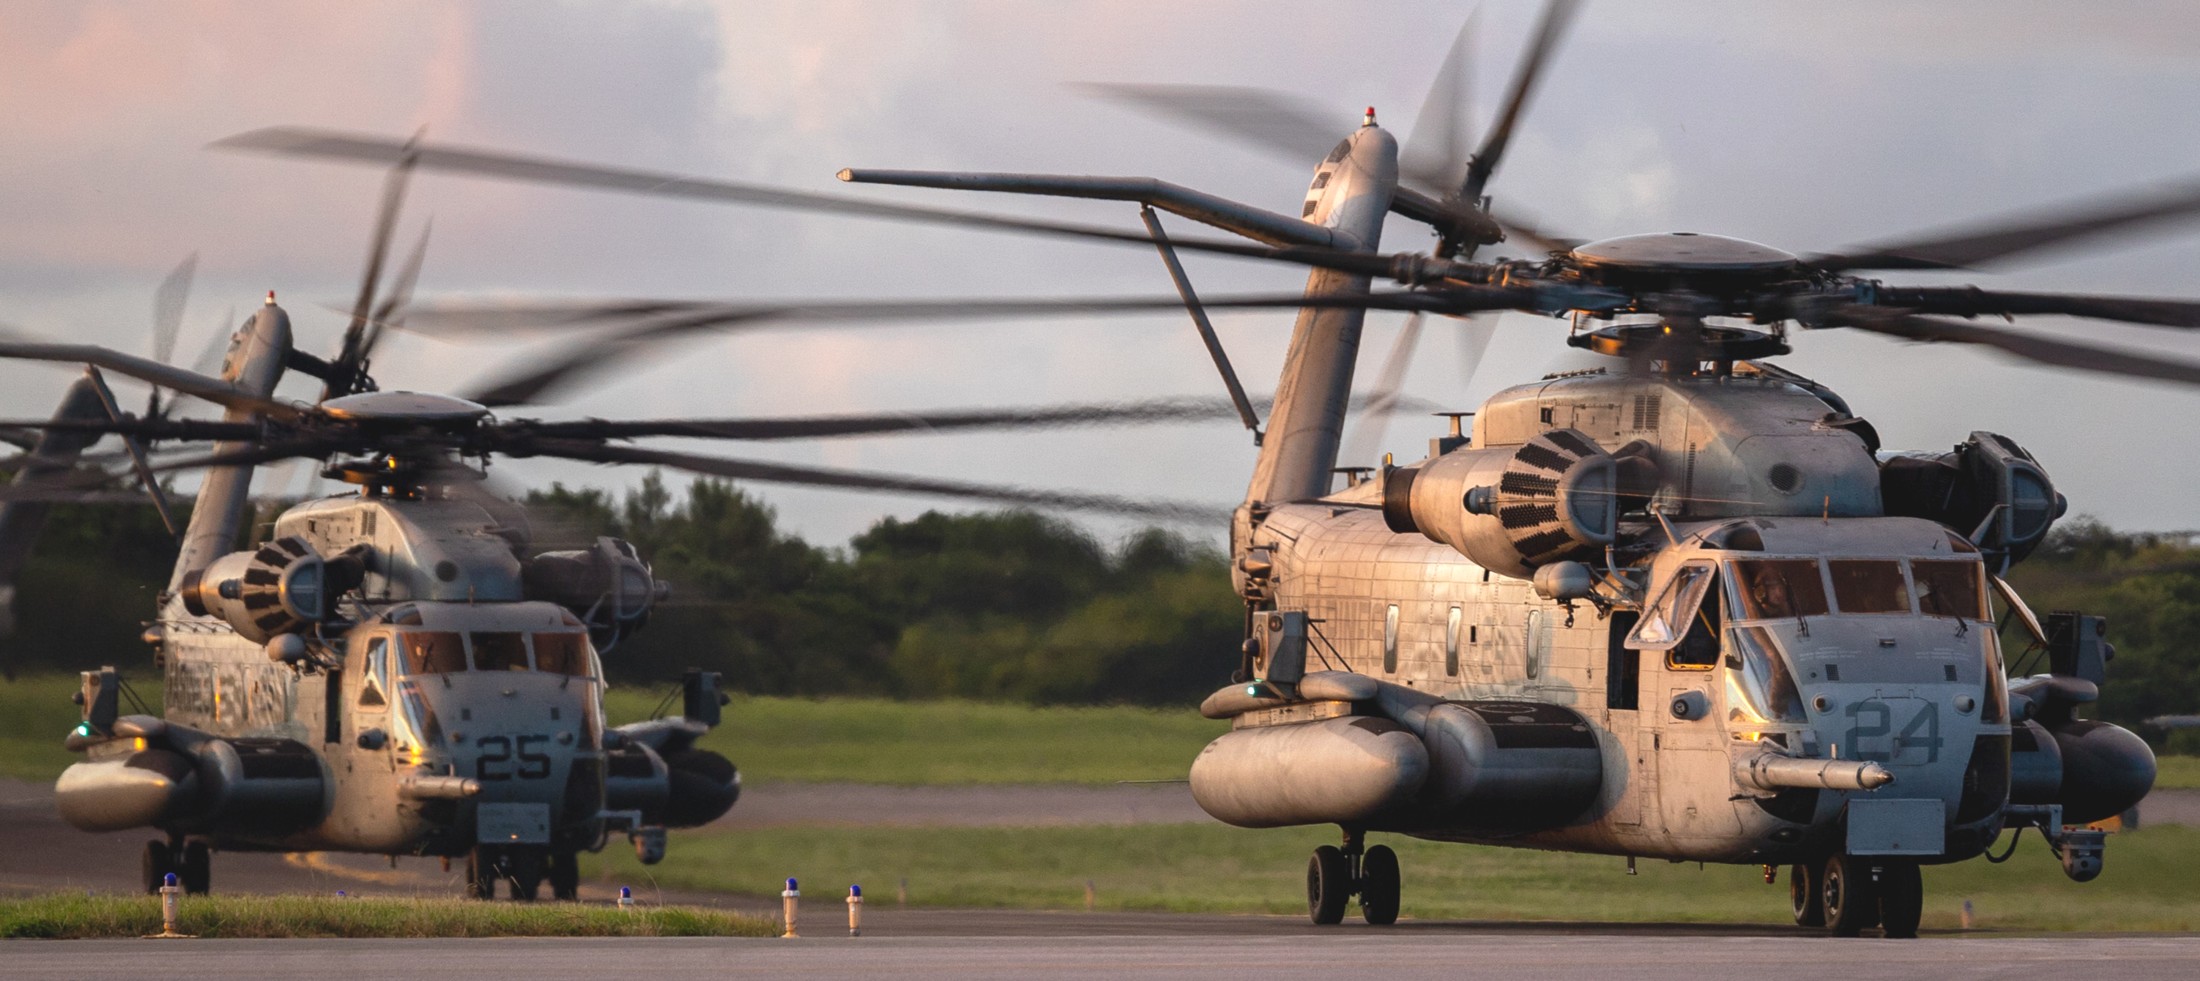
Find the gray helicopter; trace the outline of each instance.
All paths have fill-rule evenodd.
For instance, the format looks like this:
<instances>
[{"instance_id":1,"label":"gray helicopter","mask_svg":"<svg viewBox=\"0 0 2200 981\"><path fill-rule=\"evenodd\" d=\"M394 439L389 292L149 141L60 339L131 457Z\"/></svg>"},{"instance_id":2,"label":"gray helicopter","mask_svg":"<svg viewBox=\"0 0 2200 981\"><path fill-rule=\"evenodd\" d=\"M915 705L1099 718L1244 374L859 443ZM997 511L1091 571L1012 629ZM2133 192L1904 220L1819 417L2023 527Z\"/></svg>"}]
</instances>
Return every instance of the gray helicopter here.
<instances>
[{"instance_id":1,"label":"gray helicopter","mask_svg":"<svg viewBox=\"0 0 2200 981\"><path fill-rule=\"evenodd\" d=\"M6 424L37 436L13 484L0 488L0 546L12 577L53 501L113 500L112 475L84 453L107 434L121 437L131 474L167 516L163 475L204 471L171 577L143 635L162 674L163 713L125 712L130 691L113 667L83 672L81 721L65 742L86 757L57 780L56 807L69 823L95 833L150 827L141 867L148 891L174 873L189 893L209 891L216 851L325 851L463 859L472 895L535 899L545 878L555 899L576 898L579 856L624 833L646 864L663 859L668 829L700 826L728 812L742 793L736 766L696 741L721 720L721 677L691 668L680 681L680 715L613 727L605 722L603 659L644 625L668 588L630 544L610 537L544 549L524 509L483 486L491 457L533 457L669 467L712 476L1182 520L1209 508L706 456L633 444L651 436L764 440L1227 417L1229 405L1201 401L764 419L500 420L480 401L379 388L369 362L386 328L402 327L426 237L378 304L375 296L412 160L391 173L363 284L337 356L324 360L300 350L274 294L232 334L217 375L89 345L0 340L0 357L87 365L51 420ZM261 541L237 551L256 467L293 458L322 462L321 475L358 489L288 507ZM156 386L144 416L121 411L107 372ZM928 304L869 303L835 308L838 316L929 316ZM292 371L321 381L312 403L279 398L276 386ZM169 417L184 396L223 407L220 421ZM212 442L212 451L155 457L163 443Z\"/></svg>"},{"instance_id":2,"label":"gray helicopter","mask_svg":"<svg viewBox=\"0 0 2200 981\"><path fill-rule=\"evenodd\" d=\"M1668 232L1585 242L1554 237L1494 208L1484 192L1575 4L1551 4L1486 138L1470 151L1459 137L1464 34L1429 100L1440 146L1406 155L1373 114L1323 157L1295 216L1148 178L846 169L842 181L1126 201L1139 205L1144 231L927 208L456 147L422 149L419 166L459 174L1134 245L1157 250L1259 450L1248 492L1229 526L1246 631L1234 679L1201 706L1234 725L1191 765L1194 797L1216 818L1246 827L1336 824L1343 842L1316 849L1307 869L1309 917L1333 925L1356 898L1369 923L1394 922L1403 892L1396 854L1368 833L1638 857L1789 868L1789 896L1798 925L1914 937L1923 907L1922 867L1980 857L2007 860L2025 829L2037 830L2073 880L2098 876L2106 838L2084 825L2127 809L2152 788L2154 757L2132 732L2080 716L2098 694L2113 652L2099 617L2032 614L2000 575L2038 546L2067 506L2041 464L2008 437L1977 431L1947 452L1892 452L1835 391L1767 360L1788 352L1791 329L1853 329L1902 339L1978 345L2059 367L2194 384L2200 366L1950 319L2054 313L2185 329L2200 326L2200 302L1885 284L1855 272L1960 268L2200 213L2200 193L2145 195L1842 253L1801 255L1721 236ZM1611 357L1608 366L1508 388L1431 440L1428 458L1334 483L1364 316L1370 308L1450 317L1509 310L1570 319L1569 345ZM777 314L751 304L629 300L444 312L494 325L500 316L615 328L577 357L530 372L512 391L529 396L640 347ZM1330 146L1334 131L1244 91L1137 86L1111 94L1290 153ZM1217 307L1300 307L1266 430L1205 317ZM1177 257L1185 252L1276 261L1313 268L1301 296L1200 298ZM399 140L289 128L233 138L231 147L381 165L407 152ZM1438 236L1432 254L1378 251L1386 216L1426 223ZM1252 240L1170 236L1162 211ZM1473 262L1475 250L1509 241L1531 258ZM2004 652L2002 626L2015 622L2023 651ZM1085 300L1078 310L1132 309Z\"/></svg>"}]
</instances>

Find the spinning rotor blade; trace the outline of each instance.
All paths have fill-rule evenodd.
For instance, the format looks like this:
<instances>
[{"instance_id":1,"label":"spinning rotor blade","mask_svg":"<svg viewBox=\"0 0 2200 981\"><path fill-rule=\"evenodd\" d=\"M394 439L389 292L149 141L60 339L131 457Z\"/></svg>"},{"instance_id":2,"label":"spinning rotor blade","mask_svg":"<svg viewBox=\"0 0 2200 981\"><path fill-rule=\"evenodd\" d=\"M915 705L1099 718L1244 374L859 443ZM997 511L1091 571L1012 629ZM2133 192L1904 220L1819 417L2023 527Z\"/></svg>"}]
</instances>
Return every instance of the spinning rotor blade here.
<instances>
[{"instance_id":1,"label":"spinning rotor blade","mask_svg":"<svg viewBox=\"0 0 2200 981\"><path fill-rule=\"evenodd\" d=\"M402 329L408 314L408 307L421 270L432 227L431 221L425 227L400 272L389 295L374 310L369 320L365 336L359 347L358 358L362 367L368 362L385 329L391 328Z\"/></svg>"},{"instance_id":2,"label":"spinning rotor blade","mask_svg":"<svg viewBox=\"0 0 2200 981\"><path fill-rule=\"evenodd\" d=\"M1465 178L1460 187L1459 197L1466 202L1478 202L1486 185L1502 158L1514 129L1553 50L1579 6L1578 0L1551 0L1545 9L1530 47L1517 69L1504 103L1491 130L1469 161Z\"/></svg>"},{"instance_id":3,"label":"spinning rotor blade","mask_svg":"<svg viewBox=\"0 0 2200 981\"><path fill-rule=\"evenodd\" d=\"M277 127L249 132L212 143L211 147L384 165L400 164L413 152L417 168L520 182L627 192L645 195L871 218L1021 232L1061 237L1153 245L1148 235L1082 225L888 203L738 182L594 165L474 148L397 141L377 136L295 127ZM1179 248L1266 259L1271 249L1225 242L1176 240Z\"/></svg>"},{"instance_id":4,"label":"spinning rotor blade","mask_svg":"<svg viewBox=\"0 0 2200 981\"><path fill-rule=\"evenodd\" d=\"M2200 364L2179 362L2032 335L1998 330L1971 323L1920 316L1902 311L1846 304L1818 312L1812 319L1814 325L1838 325L1917 341L1965 343L1992 347L2026 359L2050 365L2127 376L2200 384Z\"/></svg>"},{"instance_id":5,"label":"spinning rotor blade","mask_svg":"<svg viewBox=\"0 0 2200 981\"><path fill-rule=\"evenodd\" d=\"M1424 188L1451 189L1463 182L1470 152L1467 142L1471 96L1472 66L1467 62L1480 8L1470 13L1446 54L1416 116L1412 132L1399 151L1400 178Z\"/></svg>"},{"instance_id":6,"label":"spinning rotor blade","mask_svg":"<svg viewBox=\"0 0 2200 981\"><path fill-rule=\"evenodd\" d=\"M155 292L152 331L151 360L165 364L171 362L198 262L198 253L191 253L162 282ZM157 386L149 393L146 413L149 417L161 414L161 393Z\"/></svg>"},{"instance_id":7,"label":"spinning rotor blade","mask_svg":"<svg viewBox=\"0 0 2200 981\"><path fill-rule=\"evenodd\" d=\"M299 407L246 393L225 381L98 346L5 340L0 340L0 358L15 358L91 365L197 397L227 408L239 408L279 418L294 418L300 413Z\"/></svg>"},{"instance_id":8,"label":"spinning rotor blade","mask_svg":"<svg viewBox=\"0 0 2200 981\"><path fill-rule=\"evenodd\" d=\"M469 399L492 407L534 403L559 388L614 366L619 360L706 331L840 320L861 322L956 317L990 317L1152 312L1182 308L1180 297L1007 300L957 300L791 305L726 304L643 301L613 304L613 308L653 307L676 313L606 336L598 337L533 362L466 395ZM1295 294L1202 298L1204 308L1285 309L1321 307L1450 311L1466 303L1470 309L1508 308L1533 302L1530 291L1490 287L1468 287L1436 293L1387 292L1356 296L1311 297ZM566 322L583 322L598 315L584 304ZM529 310L547 312L549 308L537 305ZM492 310L492 322L502 317Z\"/></svg>"},{"instance_id":9,"label":"spinning rotor blade","mask_svg":"<svg viewBox=\"0 0 2200 981\"><path fill-rule=\"evenodd\" d=\"M1343 458L1354 460L1370 459L1379 448L1397 404L1404 377L1418 344L1425 315L1417 311L1408 315L1384 361L1375 386L1367 398L1367 406L1348 442L1354 451Z\"/></svg>"},{"instance_id":10,"label":"spinning rotor blade","mask_svg":"<svg viewBox=\"0 0 2200 981\"><path fill-rule=\"evenodd\" d=\"M399 155L386 178L364 272L338 357L333 361L321 395L321 401L359 391L368 386L364 376L364 359L368 327L374 312L374 299L401 209L409 178L419 159L420 133L400 147Z\"/></svg>"},{"instance_id":11,"label":"spinning rotor blade","mask_svg":"<svg viewBox=\"0 0 2200 981\"><path fill-rule=\"evenodd\" d=\"M1060 406L997 410L955 410L885 414L778 418L544 422L522 421L509 424L510 431L528 436L581 439L620 439L654 436L728 439L757 441L953 431L969 429L1050 428L1119 423L1152 423L1233 419L1236 411L1231 402L1207 399L1166 399L1144 402Z\"/></svg>"},{"instance_id":12,"label":"spinning rotor blade","mask_svg":"<svg viewBox=\"0 0 2200 981\"><path fill-rule=\"evenodd\" d=\"M1085 83L1071 86L1094 95L1205 130L1227 135L1280 161L1299 166L1320 160L1338 140L1341 116L1334 116L1301 99L1253 87L1130 83Z\"/></svg>"},{"instance_id":13,"label":"spinning rotor blade","mask_svg":"<svg viewBox=\"0 0 2200 981\"><path fill-rule=\"evenodd\" d=\"M1805 262L1821 269L1835 271L1881 269L1939 269L1971 267L2032 252L2042 251L2119 231L2133 230L2200 214L2200 180L2189 180L2170 186L2094 199L2036 215L2011 217L1967 230L1823 255L1805 257Z\"/></svg>"},{"instance_id":14,"label":"spinning rotor blade","mask_svg":"<svg viewBox=\"0 0 2200 981\"><path fill-rule=\"evenodd\" d=\"M1963 316L1996 315L2057 314L2168 327L2200 328L2200 301L2138 298L2051 293L1989 291L1966 287L1940 288L1912 288L1892 287L1879 289L1874 299L1877 305L1928 314L1951 314Z\"/></svg>"},{"instance_id":15,"label":"spinning rotor blade","mask_svg":"<svg viewBox=\"0 0 2200 981\"><path fill-rule=\"evenodd\" d=\"M818 468L760 461L720 458L638 447L599 444L575 440L544 440L534 446L537 455L609 464L633 463L670 467L704 475L759 482L895 492L1051 508L1175 522L1202 523L1218 520L1227 513L1227 508L1179 502L1134 500L1110 495L1061 492L982 485L923 477Z\"/></svg>"}]
</instances>

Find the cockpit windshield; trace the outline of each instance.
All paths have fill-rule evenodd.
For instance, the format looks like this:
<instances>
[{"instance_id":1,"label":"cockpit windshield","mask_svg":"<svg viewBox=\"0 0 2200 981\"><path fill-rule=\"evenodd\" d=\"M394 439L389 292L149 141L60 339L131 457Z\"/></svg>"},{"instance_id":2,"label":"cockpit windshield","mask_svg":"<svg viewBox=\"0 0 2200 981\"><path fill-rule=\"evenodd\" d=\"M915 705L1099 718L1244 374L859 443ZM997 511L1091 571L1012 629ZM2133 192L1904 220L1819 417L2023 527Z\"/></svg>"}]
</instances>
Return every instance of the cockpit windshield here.
<instances>
[{"instance_id":1,"label":"cockpit windshield","mask_svg":"<svg viewBox=\"0 0 2200 981\"><path fill-rule=\"evenodd\" d=\"M511 631L445 631L411 630L400 632L403 672L408 675L484 671L536 671L586 677L594 675L594 667L584 631L546 631L530 633Z\"/></svg>"},{"instance_id":2,"label":"cockpit windshield","mask_svg":"<svg viewBox=\"0 0 2200 981\"><path fill-rule=\"evenodd\" d=\"M1988 621L1982 564L1966 559L1835 558L1831 559L1781 558L1738 560L1732 563L1739 620L1781 620L1832 614L1853 615L1921 614L1928 616Z\"/></svg>"},{"instance_id":3,"label":"cockpit windshield","mask_svg":"<svg viewBox=\"0 0 2200 981\"><path fill-rule=\"evenodd\" d=\"M1734 566L1740 616L1743 620L1780 619L1826 615L1829 611L1827 596L1817 560L1812 559L1736 560Z\"/></svg>"}]
</instances>

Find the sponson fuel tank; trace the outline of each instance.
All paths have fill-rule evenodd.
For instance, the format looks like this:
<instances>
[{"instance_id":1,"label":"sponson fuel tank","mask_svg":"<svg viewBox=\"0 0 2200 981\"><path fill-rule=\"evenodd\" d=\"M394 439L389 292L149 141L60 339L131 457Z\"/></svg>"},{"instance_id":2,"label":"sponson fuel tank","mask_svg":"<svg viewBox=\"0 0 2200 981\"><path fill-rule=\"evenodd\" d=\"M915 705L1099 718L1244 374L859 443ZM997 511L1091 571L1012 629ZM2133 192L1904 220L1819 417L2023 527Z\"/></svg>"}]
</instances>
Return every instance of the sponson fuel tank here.
<instances>
[{"instance_id":1,"label":"sponson fuel tank","mask_svg":"<svg viewBox=\"0 0 2200 981\"><path fill-rule=\"evenodd\" d=\"M1373 703L1384 715L1356 715L1275 725L1245 725L1280 709L1245 712L1237 729L1209 744L1193 764L1190 781L1195 800L1216 819L1245 828L1331 823L1390 830L1430 828L1500 832L1525 831L1564 825L1588 811L1602 787L1602 762L1595 735L1583 718L1565 707L1522 701L1450 702L1380 682ZM1342 709L1347 703L1303 703L1291 709L1301 711L1327 704Z\"/></svg>"}]
</instances>

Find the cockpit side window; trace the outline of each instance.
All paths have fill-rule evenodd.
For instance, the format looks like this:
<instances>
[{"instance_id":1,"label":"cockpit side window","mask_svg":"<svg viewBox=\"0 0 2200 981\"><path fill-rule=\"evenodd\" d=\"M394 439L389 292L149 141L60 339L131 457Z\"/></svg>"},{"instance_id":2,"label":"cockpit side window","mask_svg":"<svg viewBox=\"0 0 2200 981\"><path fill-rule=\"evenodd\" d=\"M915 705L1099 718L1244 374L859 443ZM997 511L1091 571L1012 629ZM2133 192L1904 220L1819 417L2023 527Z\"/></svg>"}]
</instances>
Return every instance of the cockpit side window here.
<instances>
[{"instance_id":1,"label":"cockpit side window","mask_svg":"<svg viewBox=\"0 0 2200 981\"><path fill-rule=\"evenodd\" d=\"M1691 561L1676 569L1655 598L1645 605L1641 618L1629 639L1628 646L1640 650L1666 651L1679 644L1691 630L1704 597L1713 579L1715 567L1709 562Z\"/></svg>"},{"instance_id":2,"label":"cockpit side window","mask_svg":"<svg viewBox=\"0 0 2200 981\"><path fill-rule=\"evenodd\" d=\"M1891 560L1849 560L1835 559L1828 562L1833 583L1836 605L1843 614L1887 614L1911 612L1908 590L1899 562Z\"/></svg>"},{"instance_id":3,"label":"cockpit side window","mask_svg":"<svg viewBox=\"0 0 2200 981\"><path fill-rule=\"evenodd\" d=\"M1710 670L1717 665L1720 657L1720 608L1719 589L1713 588L1708 590L1681 642L1667 653L1668 668L1686 670Z\"/></svg>"},{"instance_id":4,"label":"cockpit side window","mask_svg":"<svg viewBox=\"0 0 2200 981\"><path fill-rule=\"evenodd\" d=\"M1919 611L1927 616L1954 617L1983 621L1991 618L1987 610L1983 578L1983 566L1978 561L1913 559L1910 564L1917 595Z\"/></svg>"},{"instance_id":5,"label":"cockpit side window","mask_svg":"<svg viewBox=\"0 0 2200 981\"><path fill-rule=\"evenodd\" d=\"M446 631L409 631L400 635L403 641L405 674L453 673L466 670L467 662L462 638L459 633Z\"/></svg>"},{"instance_id":6,"label":"cockpit side window","mask_svg":"<svg viewBox=\"0 0 2200 981\"><path fill-rule=\"evenodd\" d=\"M1825 615L1830 611L1818 561L1814 559L1765 559L1761 560L1740 560L1732 563L1740 615L1743 620L1787 619Z\"/></svg>"},{"instance_id":7,"label":"cockpit side window","mask_svg":"<svg viewBox=\"0 0 2200 981\"><path fill-rule=\"evenodd\" d=\"M536 666L538 671L578 676L589 676L591 670L585 647L585 634L577 632L539 632L532 635Z\"/></svg>"},{"instance_id":8,"label":"cockpit side window","mask_svg":"<svg viewBox=\"0 0 2200 981\"><path fill-rule=\"evenodd\" d=\"M528 671L529 665L523 634L515 632L472 632L467 635L471 643L475 671Z\"/></svg>"},{"instance_id":9,"label":"cockpit side window","mask_svg":"<svg viewBox=\"0 0 2200 981\"><path fill-rule=\"evenodd\" d=\"M382 709L388 706L387 692L389 681L389 639L385 637L375 637L370 642L367 649L363 681L358 698L359 707L369 709Z\"/></svg>"}]
</instances>

